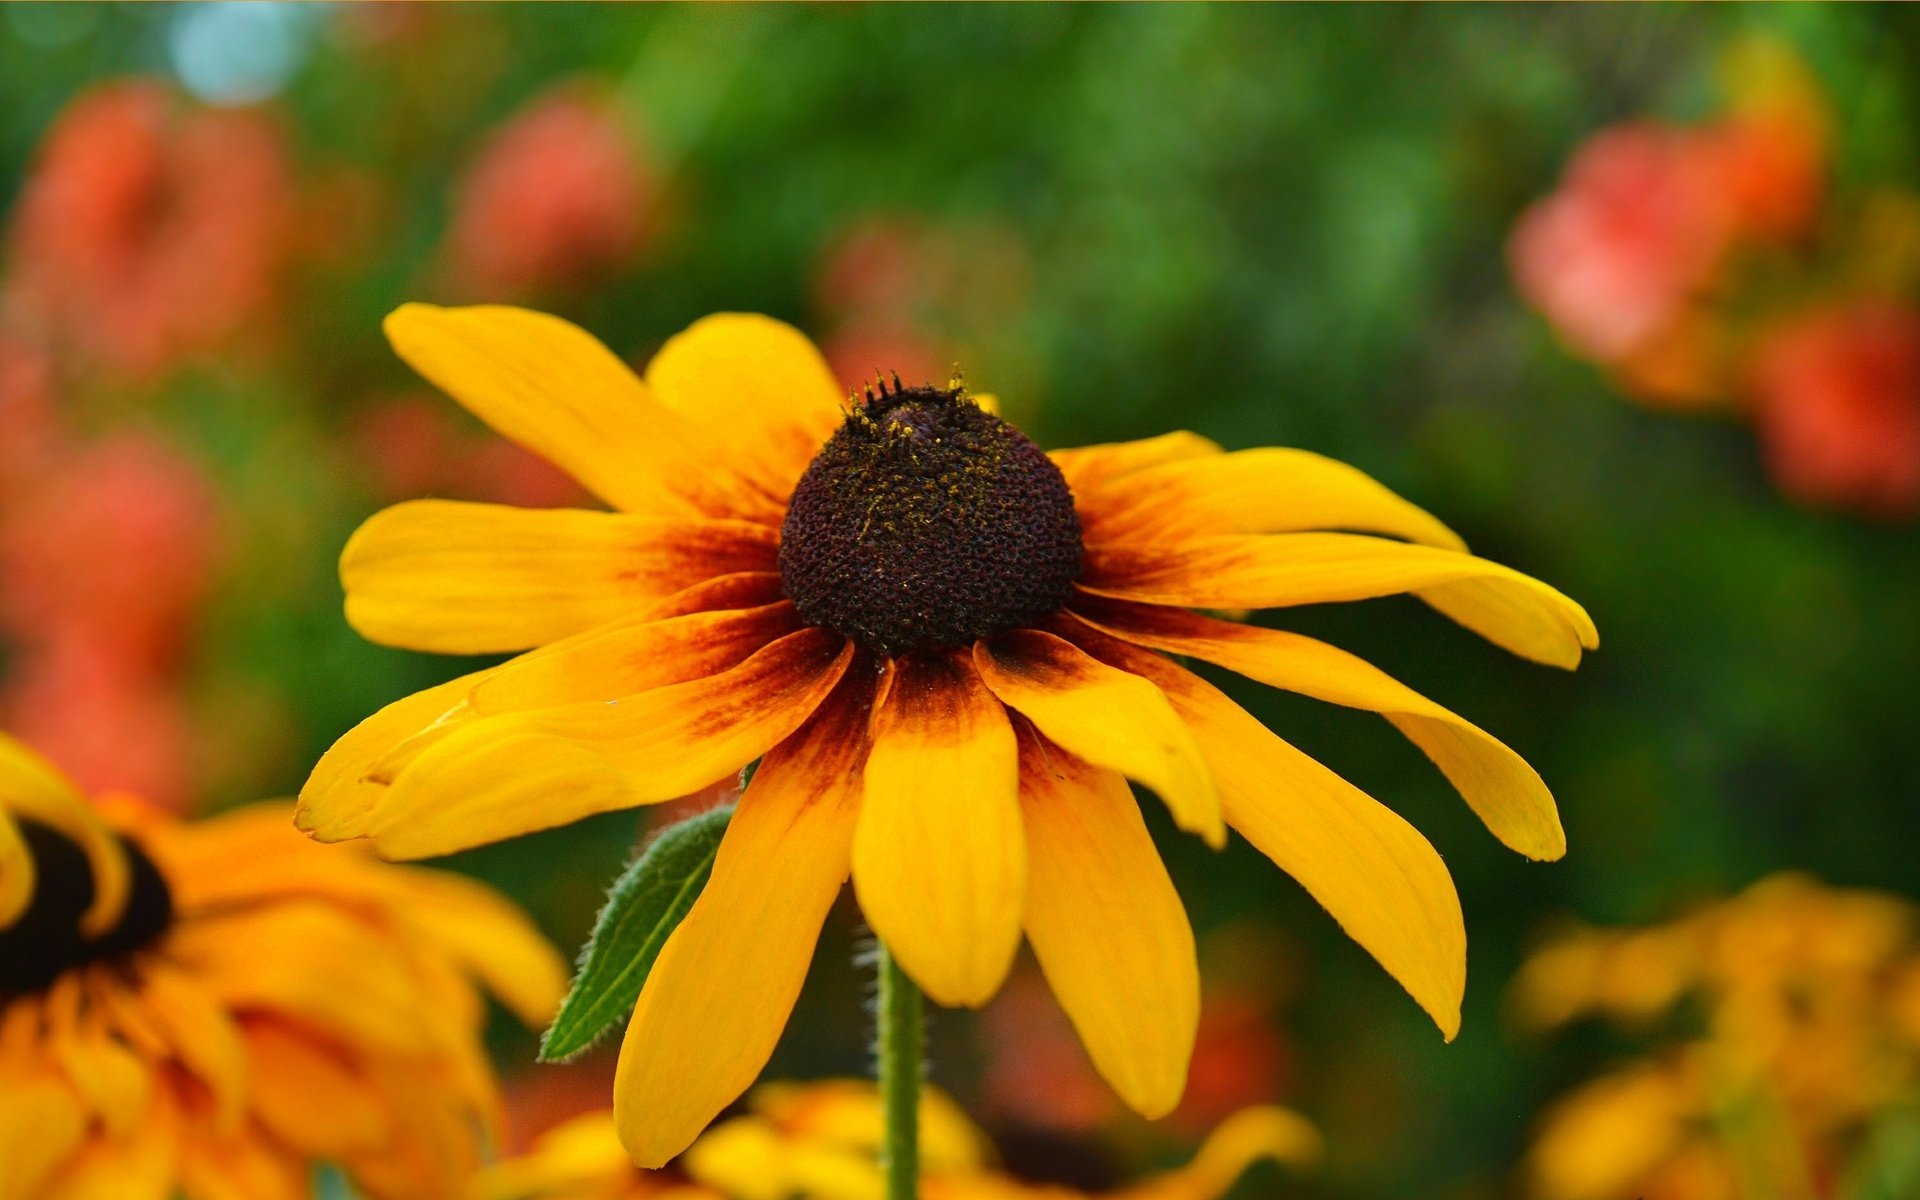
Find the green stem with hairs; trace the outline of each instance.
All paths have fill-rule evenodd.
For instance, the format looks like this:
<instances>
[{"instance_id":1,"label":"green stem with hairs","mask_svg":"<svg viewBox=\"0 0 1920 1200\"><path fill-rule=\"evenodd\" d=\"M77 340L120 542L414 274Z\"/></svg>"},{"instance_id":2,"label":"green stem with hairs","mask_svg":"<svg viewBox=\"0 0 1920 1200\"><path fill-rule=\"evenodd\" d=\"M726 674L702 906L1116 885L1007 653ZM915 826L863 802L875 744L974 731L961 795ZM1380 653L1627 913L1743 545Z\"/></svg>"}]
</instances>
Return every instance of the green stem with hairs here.
<instances>
[{"instance_id":1,"label":"green stem with hairs","mask_svg":"<svg viewBox=\"0 0 1920 1200\"><path fill-rule=\"evenodd\" d=\"M881 1166L886 1178L886 1200L919 1200L918 1122L923 1070L924 1011L921 994L882 941L878 946L877 1042L878 1073L885 1125Z\"/></svg>"}]
</instances>

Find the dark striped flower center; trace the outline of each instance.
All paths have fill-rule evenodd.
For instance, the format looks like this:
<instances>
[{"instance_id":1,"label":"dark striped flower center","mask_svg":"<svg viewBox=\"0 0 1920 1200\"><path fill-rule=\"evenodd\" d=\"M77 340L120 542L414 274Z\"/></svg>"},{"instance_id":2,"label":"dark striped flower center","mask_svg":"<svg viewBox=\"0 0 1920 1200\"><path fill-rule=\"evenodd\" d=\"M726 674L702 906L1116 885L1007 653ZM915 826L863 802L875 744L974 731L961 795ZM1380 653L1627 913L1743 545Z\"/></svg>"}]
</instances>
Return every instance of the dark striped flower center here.
<instances>
[{"instance_id":1,"label":"dark striped flower center","mask_svg":"<svg viewBox=\"0 0 1920 1200\"><path fill-rule=\"evenodd\" d=\"M173 922L172 893L152 860L131 839L119 839L131 872L128 900L117 922L100 936L92 939L80 931L80 919L94 900L95 880L83 848L48 825L24 819L18 825L35 867L34 893L27 908L15 924L0 930L0 996L43 990L69 970L137 951L159 938Z\"/></svg>"},{"instance_id":2,"label":"dark striped flower center","mask_svg":"<svg viewBox=\"0 0 1920 1200\"><path fill-rule=\"evenodd\" d=\"M896 386L868 394L818 453L794 491L783 527L779 561L786 593L807 620L842 633L871 651L892 656L927 647L954 647L1049 616L1065 604L1081 566L1081 530L1069 489L1059 469L1021 432L980 408L959 389Z\"/></svg>"}]
</instances>

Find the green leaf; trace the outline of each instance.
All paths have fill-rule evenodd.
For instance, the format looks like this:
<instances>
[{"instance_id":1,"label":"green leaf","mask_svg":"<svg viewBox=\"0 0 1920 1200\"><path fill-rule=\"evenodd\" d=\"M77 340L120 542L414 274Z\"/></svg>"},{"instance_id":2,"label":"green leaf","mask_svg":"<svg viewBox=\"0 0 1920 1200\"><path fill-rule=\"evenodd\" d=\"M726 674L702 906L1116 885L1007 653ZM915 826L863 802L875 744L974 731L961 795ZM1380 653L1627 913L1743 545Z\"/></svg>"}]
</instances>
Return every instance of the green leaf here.
<instances>
[{"instance_id":1,"label":"green leaf","mask_svg":"<svg viewBox=\"0 0 1920 1200\"><path fill-rule=\"evenodd\" d=\"M692 817L662 831L616 881L580 957L580 970L552 1025L542 1039L540 1058L549 1062L565 1060L589 1048L609 1028L630 1013L664 943L686 915L708 879L733 808L729 804Z\"/></svg>"}]
</instances>

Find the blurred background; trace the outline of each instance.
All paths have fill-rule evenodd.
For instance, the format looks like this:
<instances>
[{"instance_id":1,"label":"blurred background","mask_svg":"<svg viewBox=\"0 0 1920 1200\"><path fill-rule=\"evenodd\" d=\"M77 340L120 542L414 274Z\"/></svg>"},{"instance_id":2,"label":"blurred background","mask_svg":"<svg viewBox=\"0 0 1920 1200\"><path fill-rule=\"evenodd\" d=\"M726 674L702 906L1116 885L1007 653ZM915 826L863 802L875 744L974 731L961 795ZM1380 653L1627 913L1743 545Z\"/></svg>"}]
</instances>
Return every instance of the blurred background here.
<instances>
[{"instance_id":1,"label":"blurred background","mask_svg":"<svg viewBox=\"0 0 1920 1200\"><path fill-rule=\"evenodd\" d=\"M1354 463L1453 524L1479 552L1552 582L1592 610L1604 648L1571 676L1505 657L1418 605L1392 600L1273 617L1360 653L1509 742L1538 768L1561 800L1571 848L1564 863L1531 865L1496 845L1421 756L1380 720L1229 683L1253 712L1414 822L1442 851L1460 887L1472 946L1464 1031L1452 1046L1293 883L1241 843L1216 857L1148 811L1200 934L1208 1004L1188 1102L1166 1123L1134 1123L1097 1081L1029 962L984 1013L936 1016L932 1073L998 1136L1006 1157L1096 1176L1176 1158L1234 1107L1278 1099L1322 1124L1331 1156L1315 1177L1250 1176L1245 1194L1361 1198L1920 1195L1838 1190L1839 1168L1734 1191L1559 1185L1521 1168L1554 1100L1666 1037L1643 1028L1540 1033L1509 985L1524 958L1567 926L1659 923L1781 870L1918 897L1920 596L1920 14L1898 6L820 8L212 5L5 5L0 18L0 719L95 788L128 788L188 812L294 791L329 741L379 705L471 665L366 645L342 621L334 559L355 524L395 499L431 495L567 506L585 495L416 380L385 347L378 320L404 300L523 302L574 318L634 362L705 312L763 310L809 330L850 386L880 370L941 380L955 367L1046 447L1196 430L1229 446L1298 445ZM455 864L508 887L565 949L577 945L640 830L623 814L463 856ZM772 1075L811 1077L866 1068L856 912L836 917ZM606 1098L609 1061L535 1069L530 1040L500 1032L518 1137ZM1910 1072L1868 1111L1800 1135L1850 1155L1910 1090Z\"/></svg>"}]
</instances>

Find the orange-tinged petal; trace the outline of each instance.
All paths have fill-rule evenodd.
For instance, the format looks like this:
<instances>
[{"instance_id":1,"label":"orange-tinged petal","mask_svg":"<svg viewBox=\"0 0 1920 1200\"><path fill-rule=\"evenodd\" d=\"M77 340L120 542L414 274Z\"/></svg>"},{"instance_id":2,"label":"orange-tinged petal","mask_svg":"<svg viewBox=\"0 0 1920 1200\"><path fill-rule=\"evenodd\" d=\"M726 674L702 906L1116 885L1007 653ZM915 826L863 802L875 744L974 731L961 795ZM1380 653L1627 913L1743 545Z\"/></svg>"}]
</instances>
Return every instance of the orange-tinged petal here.
<instances>
[{"instance_id":1,"label":"orange-tinged petal","mask_svg":"<svg viewBox=\"0 0 1920 1200\"><path fill-rule=\"evenodd\" d=\"M286 1022L260 1018L245 1020L243 1030L249 1061L249 1102L256 1117L283 1142L315 1157L335 1158L379 1148L393 1135L391 1101L369 1076L339 1048Z\"/></svg>"},{"instance_id":2,"label":"orange-tinged petal","mask_svg":"<svg viewBox=\"0 0 1920 1200\"><path fill-rule=\"evenodd\" d=\"M647 367L645 381L660 399L726 449L729 467L763 489L771 500L783 506L812 457L846 418L846 396L818 351L797 329L771 318L754 314L724 313L705 317L666 342Z\"/></svg>"},{"instance_id":3,"label":"orange-tinged petal","mask_svg":"<svg viewBox=\"0 0 1920 1200\"><path fill-rule=\"evenodd\" d=\"M400 743L430 725L451 708L461 703L474 685L489 674L491 669L470 674L410 695L384 706L336 740L315 766L301 789L294 816L294 824L320 841L335 842L365 835L374 810L387 791L385 784L369 779L375 765Z\"/></svg>"},{"instance_id":4,"label":"orange-tinged petal","mask_svg":"<svg viewBox=\"0 0 1920 1200\"><path fill-rule=\"evenodd\" d=\"M81 1146L90 1124L88 1115L71 1085L40 1054L26 1054L0 1059L0 1197L42 1197L44 1182Z\"/></svg>"},{"instance_id":5,"label":"orange-tinged petal","mask_svg":"<svg viewBox=\"0 0 1920 1200\"><path fill-rule=\"evenodd\" d=\"M180 1143L179 1194L198 1200L310 1200L312 1166L301 1157L254 1135L249 1131L229 1137L188 1136Z\"/></svg>"},{"instance_id":6,"label":"orange-tinged petal","mask_svg":"<svg viewBox=\"0 0 1920 1200\"><path fill-rule=\"evenodd\" d=\"M1215 1200L1229 1193L1242 1175L1256 1162L1269 1161L1300 1168L1317 1163L1323 1151L1323 1140L1314 1125L1295 1112L1270 1105L1240 1110L1212 1131L1190 1165L1120 1191L1114 1200Z\"/></svg>"},{"instance_id":7,"label":"orange-tinged petal","mask_svg":"<svg viewBox=\"0 0 1920 1200\"><path fill-rule=\"evenodd\" d=\"M49 1004L47 1042L71 1081L112 1136L125 1137L146 1113L154 1079L140 1056L109 1033L97 1011L79 1012L75 1003ZM77 987L71 994L78 1000Z\"/></svg>"},{"instance_id":8,"label":"orange-tinged petal","mask_svg":"<svg viewBox=\"0 0 1920 1200\"><path fill-rule=\"evenodd\" d=\"M614 700L510 713L473 720L426 749L401 770L373 816L368 832L383 855L413 859L445 853L579 820L595 813L678 798L726 776L771 749L803 723L843 675L854 652L849 642L827 630L812 628L779 639L727 672Z\"/></svg>"},{"instance_id":9,"label":"orange-tinged petal","mask_svg":"<svg viewBox=\"0 0 1920 1200\"><path fill-rule=\"evenodd\" d=\"M874 717L863 802L853 844L853 880L864 916L909 975L939 1004L978 1007L997 991L1019 945L1026 858L1017 793L1017 747L1006 711L981 682L965 654L929 651L899 659Z\"/></svg>"},{"instance_id":10,"label":"orange-tinged petal","mask_svg":"<svg viewBox=\"0 0 1920 1200\"><path fill-rule=\"evenodd\" d=\"M551 1021L567 986L567 971L558 954L522 910L499 892L476 881L450 872L389 868L400 873L401 915L428 940L453 956L529 1027L542 1027Z\"/></svg>"},{"instance_id":11,"label":"orange-tinged petal","mask_svg":"<svg viewBox=\"0 0 1920 1200\"><path fill-rule=\"evenodd\" d=\"M1495 563L1456 551L1344 533L1286 533L1282 534L1207 537L1162 544L1089 545L1081 585L1096 594L1169 605L1226 609L1261 608L1364 599L1410 592L1497 645L1535 661L1570 668L1578 664L1582 650L1597 648L1599 634L1581 606L1544 583Z\"/></svg>"},{"instance_id":12,"label":"orange-tinged petal","mask_svg":"<svg viewBox=\"0 0 1920 1200\"><path fill-rule=\"evenodd\" d=\"M1075 610L1084 619L1135 644L1209 661L1269 685L1334 703L1383 714L1434 761L1493 833L1511 848L1534 859L1557 859L1565 853L1565 839L1553 797L1537 773L1518 754L1476 726L1416 692L1356 656L1303 635L1221 621L1178 610L1095 600Z\"/></svg>"},{"instance_id":13,"label":"orange-tinged petal","mask_svg":"<svg viewBox=\"0 0 1920 1200\"><path fill-rule=\"evenodd\" d=\"M1031 732L1021 739L1020 802L1029 859L1024 927L1043 972L1101 1073L1129 1105L1151 1119L1173 1110L1184 1090L1198 1024L1200 983L1192 929L1124 778L1114 771L1091 766Z\"/></svg>"},{"instance_id":14,"label":"orange-tinged petal","mask_svg":"<svg viewBox=\"0 0 1920 1200\"><path fill-rule=\"evenodd\" d=\"M617 509L659 517L745 515L729 511L713 481L697 477L705 464L725 461L712 452L719 450L658 401L624 363L593 336L559 317L500 305L447 309L415 302L398 308L384 322L388 338L401 358L500 433L548 459Z\"/></svg>"},{"instance_id":15,"label":"orange-tinged petal","mask_svg":"<svg viewBox=\"0 0 1920 1200\"><path fill-rule=\"evenodd\" d=\"M1225 843L1225 827L1214 782L1193 738L1165 696L1150 681L1096 660L1061 638L1038 630L1016 630L976 644L973 658L983 680L1000 700L1029 719L1051 740L1087 761L1116 771L1156 791L1181 827L1199 834L1217 848Z\"/></svg>"},{"instance_id":16,"label":"orange-tinged petal","mask_svg":"<svg viewBox=\"0 0 1920 1200\"><path fill-rule=\"evenodd\" d=\"M749 1087L771 1054L804 981L822 923L849 871L850 843L859 806L871 680L863 675L848 678L803 730L768 754L739 803L723 838L709 881L685 919L666 942L642 991L622 1045L615 1082L615 1118L622 1142L641 1166L658 1167L687 1147L721 1110Z\"/></svg>"},{"instance_id":17,"label":"orange-tinged petal","mask_svg":"<svg viewBox=\"0 0 1920 1200\"><path fill-rule=\"evenodd\" d=\"M471 690L467 704L482 715L592 701L604 701L715 674L739 663L763 647L803 627L790 601L779 600L752 608L695 612L653 621L624 623L592 631L549 653L532 655L499 669Z\"/></svg>"},{"instance_id":18,"label":"orange-tinged petal","mask_svg":"<svg viewBox=\"0 0 1920 1200\"><path fill-rule=\"evenodd\" d=\"M42 1194L62 1200L169 1200L174 1196L179 1156L181 1118L165 1089L155 1089L147 1115L127 1138L91 1138L69 1159Z\"/></svg>"},{"instance_id":19,"label":"orange-tinged petal","mask_svg":"<svg viewBox=\"0 0 1920 1200\"><path fill-rule=\"evenodd\" d=\"M189 974L170 964L150 963L143 967L141 986L142 1003L172 1047L177 1058L209 1092L214 1102L216 1127L224 1133L236 1130L246 1101L247 1067L243 1042L230 1012Z\"/></svg>"},{"instance_id":20,"label":"orange-tinged petal","mask_svg":"<svg viewBox=\"0 0 1920 1200\"><path fill-rule=\"evenodd\" d=\"M82 931L97 936L117 922L125 905L129 881L129 868L117 837L98 813L57 768L17 739L0 733L0 807L16 817L30 819L50 827L81 847L88 859L96 894L79 922ZM12 881L0 880L7 892L19 888L17 858ZM0 919L0 929L11 922Z\"/></svg>"},{"instance_id":21,"label":"orange-tinged petal","mask_svg":"<svg viewBox=\"0 0 1920 1200\"><path fill-rule=\"evenodd\" d=\"M1216 688L1158 654L1125 644L1085 626L1072 632L1074 642L1106 662L1154 680L1191 728L1218 783L1229 824L1297 881L1425 1008L1449 1041L1457 1032L1465 978L1465 930L1457 894L1442 860L1427 841L1404 820L1268 730Z\"/></svg>"},{"instance_id":22,"label":"orange-tinged petal","mask_svg":"<svg viewBox=\"0 0 1920 1200\"><path fill-rule=\"evenodd\" d=\"M566 509L529 509L462 501L418 500L393 506L370 517L350 539L339 562L349 624L372 641L419 650L458 654L515 651L551 642L624 617L700 580L736 572L775 570L778 538L771 528L745 521L670 519Z\"/></svg>"},{"instance_id":23,"label":"orange-tinged petal","mask_svg":"<svg viewBox=\"0 0 1920 1200\"><path fill-rule=\"evenodd\" d=\"M1089 542L1136 540L1166 542L1194 536L1340 530L1383 534L1462 552L1466 544L1435 517L1397 495L1355 467L1304 450L1285 448L1261 448L1187 458L1127 473L1109 504L1096 510L1084 531Z\"/></svg>"}]
</instances>

